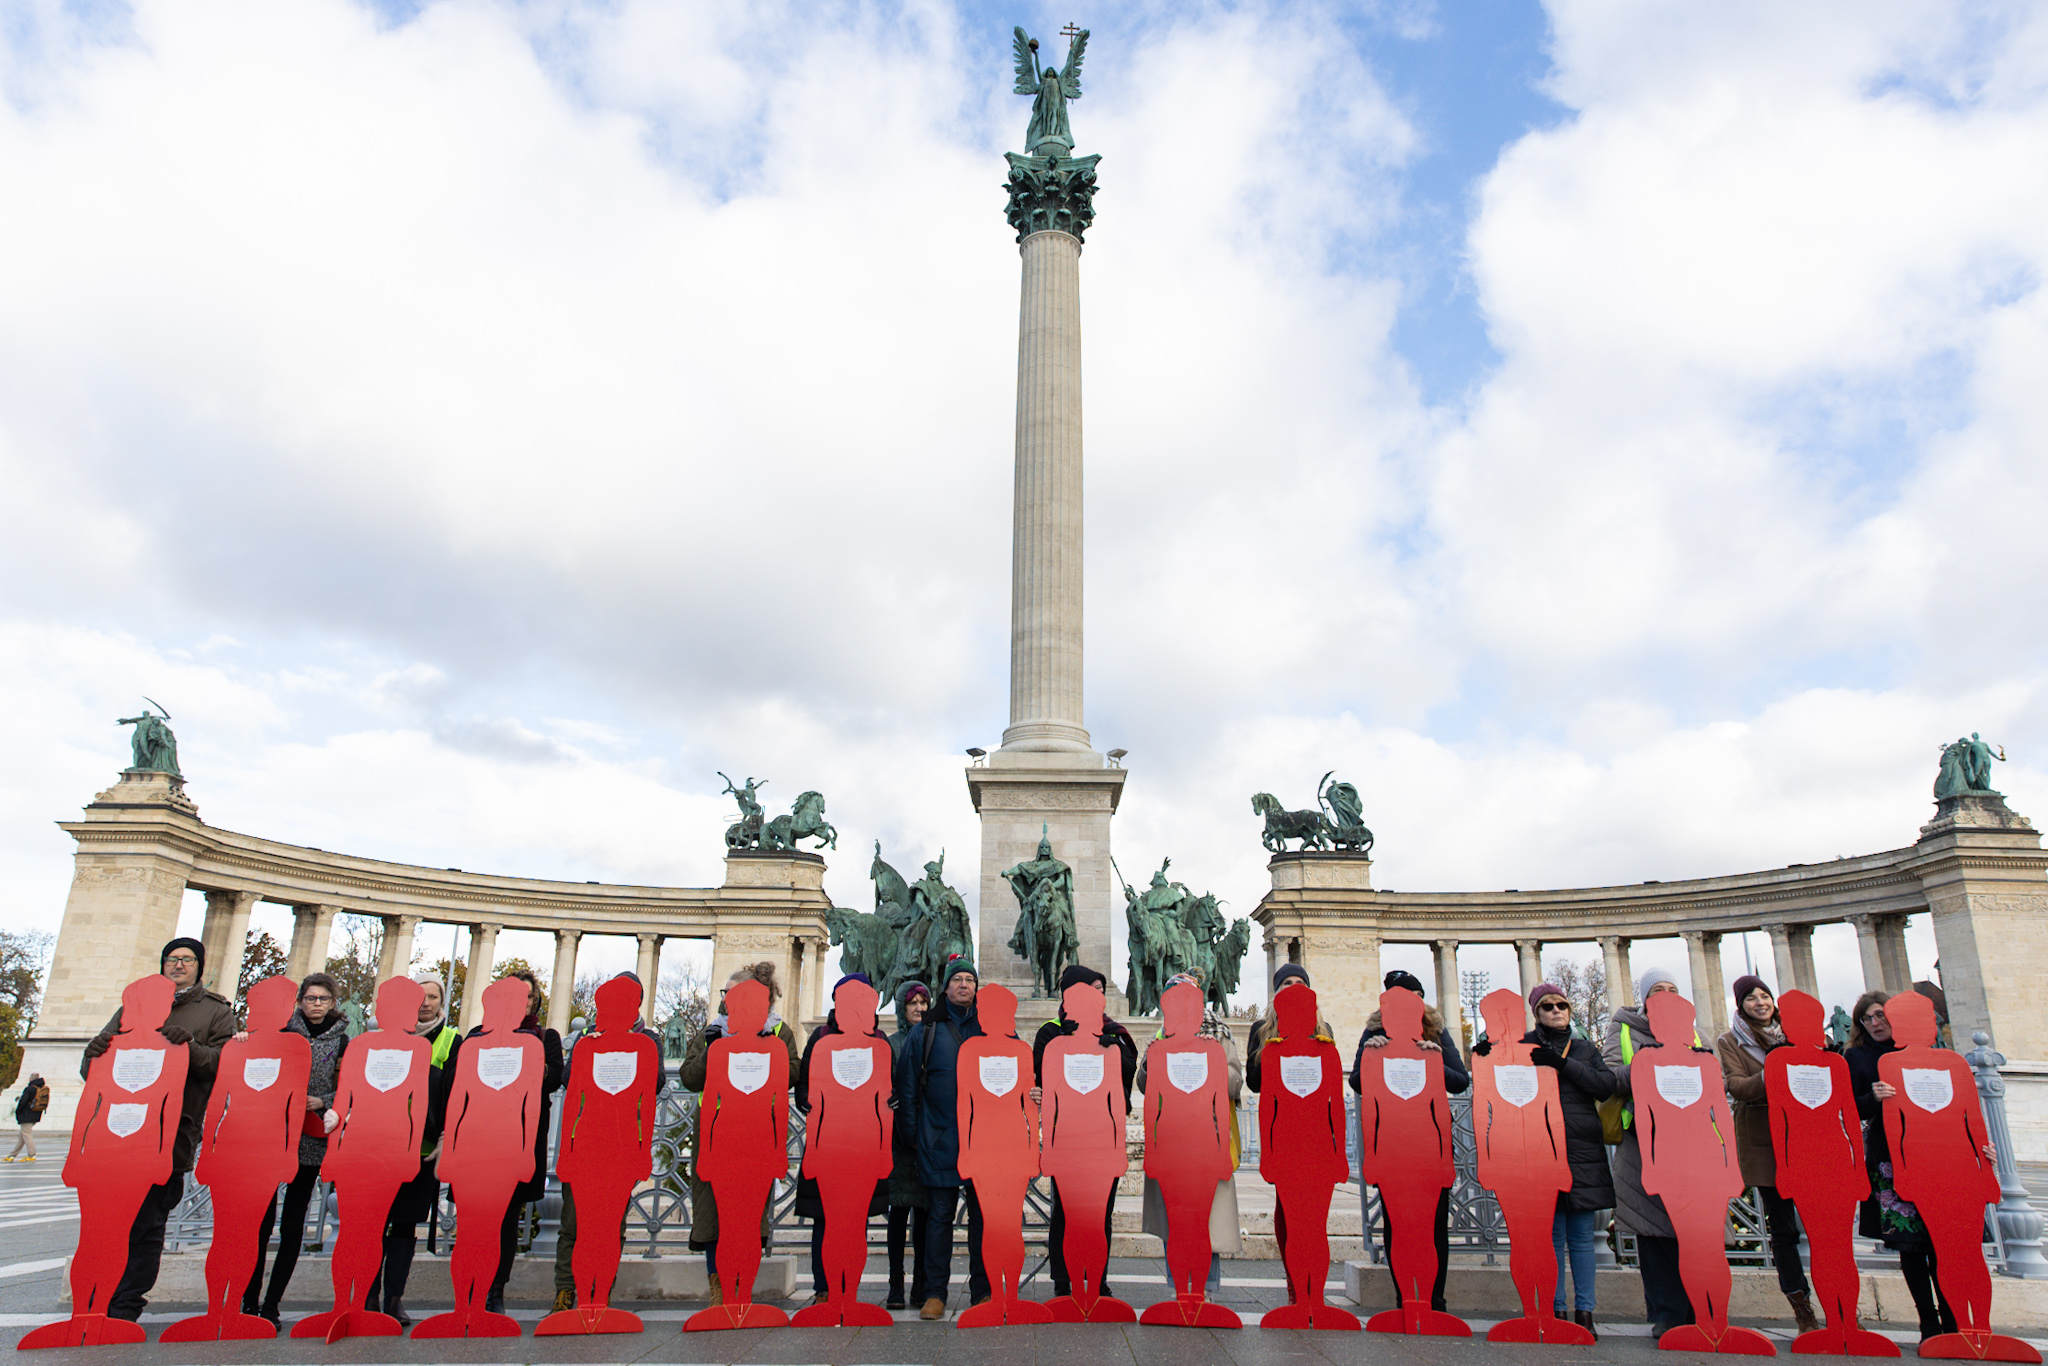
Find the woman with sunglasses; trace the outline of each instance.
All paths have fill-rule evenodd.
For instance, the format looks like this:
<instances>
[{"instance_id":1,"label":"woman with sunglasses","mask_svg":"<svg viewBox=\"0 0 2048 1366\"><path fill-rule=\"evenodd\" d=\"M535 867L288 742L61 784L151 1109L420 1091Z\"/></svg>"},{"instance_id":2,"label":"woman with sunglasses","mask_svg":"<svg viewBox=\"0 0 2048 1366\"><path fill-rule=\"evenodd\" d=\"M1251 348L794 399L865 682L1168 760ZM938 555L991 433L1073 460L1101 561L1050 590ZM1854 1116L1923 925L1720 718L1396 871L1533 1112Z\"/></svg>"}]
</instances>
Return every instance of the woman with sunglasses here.
<instances>
[{"instance_id":1,"label":"woman with sunglasses","mask_svg":"<svg viewBox=\"0 0 2048 1366\"><path fill-rule=\"evenodd\" d=\"M1913 1203L1901 1199L1895 1192L1890 1148L1882 1117L1882 1102L1898 1092L1879 1078L1878 1059L1900 1046L1893 1038L1885 1010L1888 993L1873 990L1858 998L1852 1012L1852 1029L1846 1053L1852 1089L1864 1127L1865 1156L1873 1196L1863 1203L1859 1218L1858 1236L1879 1240L1899 1254L1901 1270L1918 1312L1921 1339L1956 1331L1956 1318L1937 1282L1932 1240Z\"/></svg>"},{"instance_id":2,"label":"woman with sunglasses","mask_svg":"<svg viewBox=\"0 0 2048 1366\"><path fill-rule=\"evenodd\" d=\"M1600 1212L1614 1207L1616 1198L1598 1106L1615 1093L1616 1078L1588 1037L1573 1028L1573 1009L1559 987L1543 982L1529 992L1536 1023L1522 1040L1536 1045L1530 1061L1557 1071L1559 1104L1564 1124L1566 1157L1572 1176L1572 1188L1559 1194L1553 1225L1553 1241L1560 1270L1569 1265L1573 1292L1572 1321L1594 1333L1596 1246L1601 1228ZM1563 1301L1564 1277L1559 1274L1552 1311L1559 1319L1568 1317Z\"/></svg>"}]
</instances>

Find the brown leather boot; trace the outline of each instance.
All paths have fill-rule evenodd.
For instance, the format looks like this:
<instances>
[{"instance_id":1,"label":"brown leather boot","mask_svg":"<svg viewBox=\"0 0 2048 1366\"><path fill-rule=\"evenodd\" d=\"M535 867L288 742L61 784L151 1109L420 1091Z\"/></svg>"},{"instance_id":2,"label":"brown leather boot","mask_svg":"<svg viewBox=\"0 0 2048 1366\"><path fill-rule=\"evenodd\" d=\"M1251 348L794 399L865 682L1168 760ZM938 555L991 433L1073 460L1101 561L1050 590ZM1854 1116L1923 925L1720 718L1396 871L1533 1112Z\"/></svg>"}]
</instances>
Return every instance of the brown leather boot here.
<instances>
[{"instance_id":1,"label":"brown leather boot","mask_svg":"<svg viewBox=\"0 0 2048 1366\"><path fill-rule=\"evenodd\" d=\"M1786 1298L1794 1313L1797 1331L1802 1334L1819 1330L1821 1326L1814 1312L1809 1293L1802 1291L1787 1293Z\"/></svg>"},{"instance_id":2,"label":"brown leather boot","mask_svg":"<svg viewBox=\"0 0 2048 1366\"><path fill-rule=\"evenodd\" d=\"M928 1321L942 1320L945 1315L945 1300L936 1297L927 1299L920 1312L920 1319Z\"/></svg>"}]
</instances>

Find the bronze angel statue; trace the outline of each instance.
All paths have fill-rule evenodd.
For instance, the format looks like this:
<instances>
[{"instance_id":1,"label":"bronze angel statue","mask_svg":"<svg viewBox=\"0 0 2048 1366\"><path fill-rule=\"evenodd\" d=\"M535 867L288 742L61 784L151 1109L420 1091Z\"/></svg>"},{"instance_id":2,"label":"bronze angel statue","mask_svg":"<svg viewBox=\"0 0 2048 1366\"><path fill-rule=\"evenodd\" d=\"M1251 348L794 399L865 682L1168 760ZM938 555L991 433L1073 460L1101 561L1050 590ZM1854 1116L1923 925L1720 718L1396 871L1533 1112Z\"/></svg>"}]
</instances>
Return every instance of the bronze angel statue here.
<instances>
[{"instance_id":1,"label":"bronze angel statue","mask_svg":"<svg viewBox=\"0 0 2048 1366\"><path fill-rule=\"evenodd\" d=\"M1081 96L1080 73L1090 31L1083 29L1075 32L1064 69L1038 66L1038 40L1029 37L1021 26L1014 29L1016 72L1015 93L1035 96L1025 144L1029 155L1071 155L1073 144L1066 103Z\"/></svg>"}]
</instances>

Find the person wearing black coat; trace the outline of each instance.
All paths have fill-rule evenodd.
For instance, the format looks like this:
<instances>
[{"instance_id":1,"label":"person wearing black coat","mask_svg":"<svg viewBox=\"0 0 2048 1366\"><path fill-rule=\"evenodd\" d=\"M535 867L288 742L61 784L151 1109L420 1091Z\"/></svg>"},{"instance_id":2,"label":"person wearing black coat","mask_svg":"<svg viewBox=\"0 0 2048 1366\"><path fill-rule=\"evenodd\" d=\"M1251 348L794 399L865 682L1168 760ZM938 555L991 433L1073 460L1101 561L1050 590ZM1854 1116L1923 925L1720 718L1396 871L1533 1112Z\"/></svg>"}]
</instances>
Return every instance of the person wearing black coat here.
<instances>
[{"instance_id":1,"label":"person wearing black coat","mask_svg":"<svg viewBox=\"0 0 2048 1366\"><path fill-rule=\"evenodd\" d=\"M532 1035L542 1040L544 1061L539 1118L535 1135L535 1162L532 1176L514 1189L500 1228L500 1261L487 1298L487 1312L503 1313L504 1292L517 1251L518 1232L526 1205L544 1198L548 1171L547 1159L553 1096L564 1084L564 1055L559 1032L541 1025L538 1014L543 997L535 974L522 969L505 974L525 981L529 987L529 1009L517 1031ZM483 1032L480 1024L457 1042L443 1071L451 1086L455 1074L455 1061L463 1044Z\"/></svg>"},{"instance_id":2,"label":"person wearing black coat","mask_svg":"<svg viewBox=\"0 0 2048 1366\"><path fill-rule=\"evenodd\" d=\"M1442 1052L1445 1086L1448 1094L1462 1094L1470 1088L1470 1075L1459 1047L1447 1027L1440 1009L1427 1005L1424 1018L1425 1035L1419 1045ZM1448 1272L1450 1193L1448 1187L1441 1193L1435 1216L1435 1239L1438 1255L1438 1268L1432 1291L1432 1308L1441 1312L1446 1308L1445 1291ZM1361 1035L1349 1076L1350 1087L1357 1092L1359 1071L1367 1049L1385 1046L1387 1038L1379 1011L1373 1011ZM1401 987L1423 996L1422 982L1412 974L1398 969L1385 974L1383 988ZM1393 1233L1390 1216L1383 1217L1386 1254L1390 1277L1394 1277L1398 1300L1401 1285L1392 1268ZM1367 1201L1366 1187L1361 1186L1361 1204ZM1428 1040L1431 1033L1437 1037L1434 1044Z\"/></svg>"},{"instance_id":3,"label":"person wearing black coat","mask_svg":"<svg viewBox=\"0 0 2048 1366\"><path fill-rule=\"evenodd\" d=\"M885 1308L899 1311L913 1301L921 1306L926 1297L925 1213L929 1199L916 1165L914 1117L900 1105L900 1097L891 1096L897 1114L892 1128L893 1170L888 1184L887 1245L889 1287ZM932 993L923 982L905 981L898 986L895 1003L897 1027L889 1036L893 1056L892 1077L900 1067L909 1035L931 1005ZM905 1259L906 1241L912 1254L909 1300L905 1298Z\"/></svg>"},{"instance_id":4,"label":"person wearing black coat","mask_svg":"<svg viewBox=\"0 0 2048 1366\"><path fill-rule=\"evenodd\" d=\"M1917 1309L1922 1340L1938 1334L1956 1332L1956 1315L1939 1287L1932 1241L1915 1207L1896 1194L1888 1136L1883 1125L1883 1101L1897 1092L1879 1078L1878 1059L1898 1048L1885 1012L1886 992L1866 992L1854 1005L1851 1037L1845 1051L1852 1091L1864 1129L1866 1163L1872 1194L1860 1207L1858 1236L1879 1240L1899 1254L1901 1270Z\"/></svg>"},{"instance_id":5,"label":"person wearing black coat","mask_svg":"<svg viewBox=\"0 0 2048 1366\"><path fill-rule=\"evenodd\" d=\"M944 987L923 1021L912 1028L897 1064L898 1122L914 1123L918 1172L927 1190L926 1228L927 1298L919 1314L925 1320L943 1319L949 1292L955 1219L964 1185L969 1214L969 1285L971 1302L978 1303L990 1296L990 1286L982 1256L983 1216L972 1183L963 1183L957 1168L959 1149L957 1067L959 1050L967 1039L984 1035L975 1007L979 978L972 959L954 954L942 970Z\"/></svg>"},{"instance_id":6,"label":"person wearing black coat","mask_svg":"<svg viewBox=\"0 0 2048 1366\"><path fill-rule=\"evenodd\" d=\"M1615 1077L1590 1039L1572 1028L1572 1008L1560 988L1545 982L1528 993L1537 1024L1521 1041L1536 1045L1530 1061L1557 1071L1558 1096L1573 1187L1559 1194L1553 1226L1553 1243L1559 1268L1569 1266L1573 1292L1572 1321L1594 1331L1596 1247L1602 1211L1614 1207L1615 1193L1598 1105L1616 1092ZM1554 1291L1553 1314L1565 1319L1564 1278L1560 1274ZM1482 1056L1491 1046L1484 1040L1474 1051Z\"/></svg>"},{"instance_id":7,"label":"person wearing black coat","mask_svg":"<svg viewBox=\"0 0 2048 1366\"><path fill-rule=\"evenodd\" d=\"M1064 1249L1066 1222L1057 1182L1053 1180L1048 1249L1054 1296L1070 1295L1071 1289ZM1119 1049L1123 1082L1127 1107L1138 1068L1138 1048L1132 1035L1123 1025L1105 1016L1103 1033L1097 1038L1101 1045L1113 1044ZM1034 1039L1034 1104L1038 1103L1042 1079L1043 1055L1050 1042L1077 1029L1077 1023L1068 1018L1062 1005L1056 1018L1042 1023ZM1069 986L1086 984L1106 989L1107 979L1101 972L1075 963L1064 969L1058 982L1061 996ZM1105 1239L1109 1238L1114 1203L1112 1199L1104 1210ZM1106 1279L1097 1289L1101 1295L1111 1295Z\"/></svg>"},{"instance_id":8,"label":"person wearing black coat","mask_svg":"<svg viewBox=\"0 0 2048 1366\"><path fill-rule=\"evenodd\" d=\"M800 1175L794 1207L795 1216L811 1221L811 1264L814 1286L813 1304L824 1304L830 1295L823 1257L824 1212L816 1178ZM808 1116L811 1109L808 1080L813 1052L823 1037L843 1033L836 1019L836 1012L829 1011L824 1024L807 1038L792 1083L792 1098L799 1111ZM868 1210L870 1216L884 1213L887 1208L888 1182L886 1178L878 1183ZM872 986L872 981L863 972L842 976L832 987L833 994L848 981L856 980ZM878 1026L872 1033L872 1037L889 1040Z\"/></svg>"}]
</instances>

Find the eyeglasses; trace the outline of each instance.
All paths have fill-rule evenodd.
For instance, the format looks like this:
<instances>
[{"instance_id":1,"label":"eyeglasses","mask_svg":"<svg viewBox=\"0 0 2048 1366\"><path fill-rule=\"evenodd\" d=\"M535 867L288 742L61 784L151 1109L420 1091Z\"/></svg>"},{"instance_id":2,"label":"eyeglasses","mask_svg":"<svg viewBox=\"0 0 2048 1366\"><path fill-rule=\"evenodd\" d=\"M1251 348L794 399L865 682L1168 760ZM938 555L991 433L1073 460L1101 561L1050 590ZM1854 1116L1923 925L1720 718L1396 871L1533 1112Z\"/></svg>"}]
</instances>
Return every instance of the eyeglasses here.
<instances>
[{"instance_id":1,"label":"eyeglasses","mask_svg":"<svg viewBox=\"0 0 2048 1366\"><path fill-rule=\"evenodd\" d=\"M1887 1018L1884 1010L1872 1010L1861 1017L1861 1022L1867 1025L1883 1021Z\"/></svg>"},{"instance_id":2,"label":"eyeglasses","mask_svg":"<svg viewBox=\"0 0 2048 1366\"><path fill-rule=\"evenodd\" d=\"M194 966L198 965L198 959L190 954L175 954L167 957L163 962L167 965Z\"/></svg>"},{"instance_id":3,"label":"eyeglasses","mask_svg":"<svg viewBox=\"0 0 2048 1366\"><path fill-rule=\"evenodd\" d=\"M324 993L308 993L300 998L302 1004L313 1004L328 1005L334 1002L334 997Z\"/></svg>"}]
</instances>

